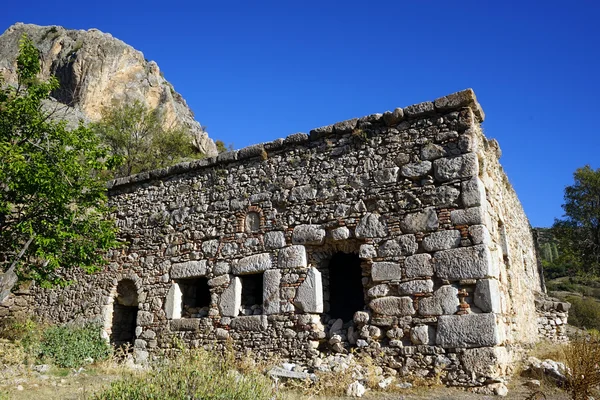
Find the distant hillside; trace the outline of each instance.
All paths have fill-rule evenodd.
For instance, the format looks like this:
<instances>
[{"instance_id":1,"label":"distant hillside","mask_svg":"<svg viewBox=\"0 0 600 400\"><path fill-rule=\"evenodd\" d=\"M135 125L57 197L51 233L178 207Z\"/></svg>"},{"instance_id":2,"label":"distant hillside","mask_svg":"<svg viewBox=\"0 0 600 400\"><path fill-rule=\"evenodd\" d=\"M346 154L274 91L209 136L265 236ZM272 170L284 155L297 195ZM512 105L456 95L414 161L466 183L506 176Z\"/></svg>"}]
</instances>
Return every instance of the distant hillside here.
<instances>
[{"instance_id":1,"label":"distant hillside","mask_svg":"<svg viewBox=\"0 0 600 400\"><path fill-rule=\"evenodd\" d=\"M156 62L146 60L141 52L108 34L95 29L83 30L70 30L57 26L41 26L17 23L6 30L0 37L0 74L10 84L16 84L16 60L20 38L25 33L29 36L40 51L42 60L42 73L44 80L55 74L62 86L53 96L65 118L73 123L81 119L88 121L96 121L100 118L102 109L107 106L138 101L152 109L160 110L166 128L178 123L190 132L190 139L197 149L209 156L217 155L217 150L215 144L197 121L183 98L163 76Z\"/></svg>"}]
</instances>

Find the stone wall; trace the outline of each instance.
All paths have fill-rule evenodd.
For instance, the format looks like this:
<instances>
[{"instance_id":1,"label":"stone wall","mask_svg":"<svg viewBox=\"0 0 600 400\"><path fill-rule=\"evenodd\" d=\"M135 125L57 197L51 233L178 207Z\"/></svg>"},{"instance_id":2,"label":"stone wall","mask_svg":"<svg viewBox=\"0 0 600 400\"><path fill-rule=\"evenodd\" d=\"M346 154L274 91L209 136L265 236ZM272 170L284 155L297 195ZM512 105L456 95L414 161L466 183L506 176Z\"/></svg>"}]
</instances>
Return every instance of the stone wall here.
<instances>
[{"instance_id":1,"label":"stone wall","mask_svg":"<svg viewBox=\"0 0 600 400\"><path fill-rule=\"evenodd\" d=\"M124 280L138 291L128 303L138 307L134 342L137 355L142 358L154 351L172 346L174 335L192 346L218 345L230 340L238 351L250 348L260 357L278 356L317 368L324 353L369 354L381 364L405 374L442 375L447 383L476 386L506 373L514 346L537 339L534 292L542 290L529 226L522 209L497 160L497 147L483 137L479 124L484 116L471 89L436 100L340 123L202 160L117 180L111 184L110 194L124 247L108 254L111 262L100 275L77 277L77 284L63 290L31 290L10 300L55 321L97 319L111 336L113 314L123 308L116 286Z\"/></svg>"}]
</instances>

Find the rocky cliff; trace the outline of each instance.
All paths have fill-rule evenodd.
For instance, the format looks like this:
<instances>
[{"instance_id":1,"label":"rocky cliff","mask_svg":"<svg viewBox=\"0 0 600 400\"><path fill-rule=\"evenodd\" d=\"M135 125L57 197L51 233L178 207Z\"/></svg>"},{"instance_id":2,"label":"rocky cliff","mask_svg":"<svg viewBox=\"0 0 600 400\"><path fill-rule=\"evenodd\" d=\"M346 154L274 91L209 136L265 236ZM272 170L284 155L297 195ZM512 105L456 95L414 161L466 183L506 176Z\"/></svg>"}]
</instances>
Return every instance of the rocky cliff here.
<instances>
[{"instance_id":1,"label":"rocky cliff","mask_svg":"<svg viewBox=\"0 0 600 400\"><path fill-rule=\"evenodd\" d=\"M182 97L162 75L156 62L146 60L141 52L108 34L95 29L83 30L70 30L57 26L41 26L17 23L6 30L0 37L0 73L10 85L16 83L16 60L20 38L25 33L29 36L40 51L43 79L55 75L60 83L60 90L53 94L65 118L73 120L83 119L87 121L95 121L99 119L103 108L115 103L139 101L152 109L158 108L163 116L165 127L180 124L188 128L195 146L210 157L217 154L215 143L210 139Z\"/></svg>"}]
</instances>

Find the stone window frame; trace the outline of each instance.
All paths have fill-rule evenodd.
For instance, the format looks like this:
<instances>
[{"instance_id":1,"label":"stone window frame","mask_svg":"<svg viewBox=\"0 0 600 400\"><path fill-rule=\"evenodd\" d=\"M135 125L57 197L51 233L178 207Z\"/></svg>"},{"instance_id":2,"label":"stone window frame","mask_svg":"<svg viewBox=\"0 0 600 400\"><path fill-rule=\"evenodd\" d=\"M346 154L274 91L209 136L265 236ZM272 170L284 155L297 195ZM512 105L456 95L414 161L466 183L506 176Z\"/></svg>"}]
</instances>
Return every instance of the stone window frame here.
<instances>
[{"instance_id":1,"label":"stone window frame","mask_svg":"<svg viewBox=\"0 0 600 400\"><path fill-rule=\"evenodd\" d=\"M165 313L168 320L179 320L192 319L197 320L207 318L209 316L201 317L183 317L183 293L181 289L179 280L199 278L208 278L208 268L206 260L195 260L173 264L170 271L171 285L167 294L165 302Z\"/></svg>"}]
</instances>

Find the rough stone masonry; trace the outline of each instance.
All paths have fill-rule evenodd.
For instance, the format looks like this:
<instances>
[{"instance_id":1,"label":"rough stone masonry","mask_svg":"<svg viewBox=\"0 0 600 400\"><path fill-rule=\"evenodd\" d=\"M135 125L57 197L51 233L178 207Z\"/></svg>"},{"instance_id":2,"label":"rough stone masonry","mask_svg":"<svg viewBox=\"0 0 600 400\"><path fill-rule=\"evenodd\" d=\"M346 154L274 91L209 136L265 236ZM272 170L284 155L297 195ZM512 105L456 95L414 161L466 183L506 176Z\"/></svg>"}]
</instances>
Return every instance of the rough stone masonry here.
<instances>
[{"instance_id":1,"label":"rough stone masonry","mask_svg":"<svg viewBox=\"0 0 600 400\"><path fill-rule=\"evenodd\" d=\"M237 351L251 350L259 357L278 357L318 368L324 354L352 352L373 357L380 364L404 374L439 375L450 385L480 385L507 374L518 349L539 339L538 322L544 337L560 338L547 321L539 321L534 298L544 293L529 222L498 161L500 151L497 142L484 138L480 125L485 116L470 89L439 99L339 123L202 160L119 179L109 184L110 197L124 247L108 254L110 265L94 276L75 275L76 284L63 289L43 290L35 287L16 293L0 313L33 312L52 321L98 320L114 344L131 343L139 359L172 346L174 336L193 346L232 344Z\"/></svg>"}]
</instances>

